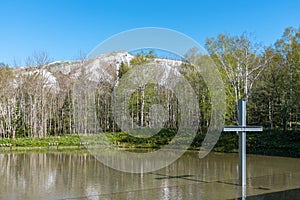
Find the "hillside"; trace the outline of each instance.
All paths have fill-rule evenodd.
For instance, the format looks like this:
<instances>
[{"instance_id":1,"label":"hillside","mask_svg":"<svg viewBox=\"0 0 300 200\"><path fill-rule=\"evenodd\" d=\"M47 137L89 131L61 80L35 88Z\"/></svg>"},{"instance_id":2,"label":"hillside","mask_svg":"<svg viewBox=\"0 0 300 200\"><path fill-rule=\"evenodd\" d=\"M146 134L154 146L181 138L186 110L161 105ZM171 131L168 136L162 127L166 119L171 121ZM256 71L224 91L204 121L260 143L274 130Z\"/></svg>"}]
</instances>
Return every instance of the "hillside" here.
<instances>
[{"instance_id":1,"label":"hillside","mask_svg":"<svg viewBox=\"0 0 300 200\"><path fill-rule=\"evenodd\" d=\"M89 75L88 78L90 81L101 82L108 82L112 84L115 82L119 74L119 70L122 63L130 66L130 61L136 57L128 52L123 51L121 52L114 52L100 55L95 58L79 61L58 61L52 62L41 67L32 66L27 68L27 66L16 68L14 70L16 77L14 84L20 83L17 77L26 76L38 75L43 77L45 87L50 87L57 91L62 87L63 83L71 80L75 80L79 77L82 72ZM157 63L167 68L181 65L182 61L167 59L158 58L154 58L149 61Z\"/></svg>"},{"instance_id":2,"label":"hillside","mask_svg":"<svg viewBox=\"0 0 300 200\"><path fill-rule=\"evenodd\" d=\"M0 123L0 137L43 137L49 135L57 135L69 133L87 132L86 122L96 120L100 125L102 130L107 131L114 131L118 130L111 113L111 92L117 84L120 77L124 75L131 67L143 64L155 64L159 70L156 77L159 81L157 86L152 85L142 91L141 88L136 88L136 92L131 95L136 96L135 100L130 100L132 123L141 123L142 126L150 126L149 115L152 103L163 104L170 110L176 110L176 104L172 107L168 106L170 100L174 101L172 94L165 89L163 89L163 85L169 77L176 77L179 73L171 69L179 68L184 65L181 61L136 55L132 55L127 52L124 51L120 52L114 52L101 55L95 58L76 61L57 61L41 66L36 66L12 68L3 68L1 72L1 88L0 93L3 98L0 102L1 107L0 112L0 116L2 120ZM76 128L76 121L75 116L78 116L78 106L83 106L82 110L89 107L94 109L93 119L83 116L85 121L80 129ZM84 99L89 98L89 102L95 103L80 102L75 98L79 95L83 95ZM161 97L166 100L166 96L170 96L168 101L161 102ZM94 87L93 92L87 89L89 86ZM175 124L174 118L172 123Z\"/></svg>"}]
</instances>

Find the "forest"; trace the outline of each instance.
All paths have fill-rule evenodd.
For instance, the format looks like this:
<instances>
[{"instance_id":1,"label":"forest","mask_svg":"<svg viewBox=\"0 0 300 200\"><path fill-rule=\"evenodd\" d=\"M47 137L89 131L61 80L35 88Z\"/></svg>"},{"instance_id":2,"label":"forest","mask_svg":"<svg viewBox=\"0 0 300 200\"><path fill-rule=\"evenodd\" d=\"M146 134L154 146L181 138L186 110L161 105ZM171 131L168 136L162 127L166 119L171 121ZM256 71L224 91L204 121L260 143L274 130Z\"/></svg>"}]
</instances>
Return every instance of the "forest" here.
<instances>
[{"instance_id":1,"label":"forest","mask_svg":"<svg viewBox=\"0 0 300 200\"><path fill-rule=\"evenodd\" d=\"M111 108L112 100L111 95L119 79L136 66L153 62L156 58L155 53L151 52L136 54L128 63L122 62L117 70L110 65L104 66L112 78L108 79L100 78L93 92L81 91L88 96L85 102L79 102L74 99L74 88L78 87L78 82L89 84L87 77L92 76L80 66L87 65L90 61L86 60L76 61L76 66L83 72L76 77L53 70L46 70L49 66L49 57L43 53L36 53L26 60L26 67L10 66L4 63L0 63L0 138L39 138L81 133L90 133L101 130L105 132L121 132L121 127L116 122ZM263 46L254 40L253 35L245 33L240 35L219 34L217 37L207 38L205 48L209 54L209 59L213 60L221 75L225 85L226 101L226 125L232 125L237 124L237 100L243 98L248 98L248 124L257 125L262 125L267 132L277 132L298 131L300 127L300 109L299 105L300 95L300 28L289 27L284 30L282 37L270 46ZM154 120L150 120L151 110L151 105L158 104L163 106L166 111L165 121L162 126L170 130L178 130L180 111L178 107L179 101L171 91L155 83L149 83L138 88L133 92L128 100L128 104L124 112L129 112L131 125L136 124L142 127L152 127L161 122L160 116L156 116ZM210 93L201 74L194 71L191 59L195 63L206 58L202 55L197 54L197 49L191 49L185 56L179 67L180 71L190 84L198 97L200 112L198 119L198 134L205 134L210 122L211 107L210 100ZM76 114L83 104L94 107L93 112L79 118ZM45 76L49 71L56 77L59 90ZM87 123L99 124L99 128L89 129Z\"/></svg>"}]
</instances>

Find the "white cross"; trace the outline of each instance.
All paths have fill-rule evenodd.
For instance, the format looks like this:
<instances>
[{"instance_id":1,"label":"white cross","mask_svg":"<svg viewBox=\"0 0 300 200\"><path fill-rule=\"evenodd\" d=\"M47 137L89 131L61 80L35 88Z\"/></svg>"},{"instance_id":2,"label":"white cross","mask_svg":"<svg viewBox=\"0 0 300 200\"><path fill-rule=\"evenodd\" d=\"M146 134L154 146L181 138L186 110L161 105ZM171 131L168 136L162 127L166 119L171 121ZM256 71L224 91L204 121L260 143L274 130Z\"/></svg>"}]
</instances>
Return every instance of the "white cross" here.
<instances>
[{"instance_id":1,"label":"white cross","mask_svg":"<svg viewBox=\"0 0 300 200\"><path fill-rule=\"evenodd\" d=\"M250 131L255 132L261 131L264 129L260 126L247 126L246 123L246 106L247 100L245 99L240 99L238 102L238 117L239 125L237 126L227 126L223 127L223 131L226 132L233 131L237 131L239 134L239 185L242 186L246 186L246 132Z\"/></svg>"}]
</instances>

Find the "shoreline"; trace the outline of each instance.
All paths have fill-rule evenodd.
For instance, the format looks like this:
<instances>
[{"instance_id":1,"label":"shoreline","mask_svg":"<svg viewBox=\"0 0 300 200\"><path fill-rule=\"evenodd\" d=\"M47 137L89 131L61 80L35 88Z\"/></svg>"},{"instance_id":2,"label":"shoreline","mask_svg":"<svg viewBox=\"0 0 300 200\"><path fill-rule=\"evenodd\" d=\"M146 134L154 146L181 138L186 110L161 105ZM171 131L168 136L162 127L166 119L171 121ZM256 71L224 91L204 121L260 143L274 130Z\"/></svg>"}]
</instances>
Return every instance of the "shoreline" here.
<instances>
[{"instance_id":1,"label":"shoreline","mask_svg":"<svg viewBox=\"0 0 300 200\"><path fill-rule=\"evenodd\" d=\"M84 146L60 146L57 148L56 146L52 146L49 148L44 146L26 147L17 147L15 146L10 149L10 147L4 147L0 148L0 154L13 153L23 153L40 152L47 153L45 152L56 153L69 153L71 152L75 154L80 153L89 153L89 149ZM271 152L247 152L247 155L255 155L266 156L283 157L296 158L300 158L300 156L296 155L287 154L283 154ZM145 146L147 147L139 146L118 146L117 148L121 150L151 150L160 149L157 147L153 147ZM213 149L211 152L218 153L223 153L238 154L238 151L221 151ZM199 152L200 148L189 148L185 151L187 152L191 151L192 152Z\"/></svg>"},{"instance_id":2,"label":"shoreline","mask_svg":"<svg viewBox=\"0 0 300 200\"><path fill-rule=\"evenodd\" d=\"M169 143L177 133L166 129L153 136L145 139L143 139L134 137L123 132L107 133L92 135L83 135L75 134L56 136L50 136L42 138L18 138L14 139L8 138L0 138L0 153L14 151L62 151L66 149L74 150L79 150L86 149L86 145L90 146L95 145L103 145L103 148L108 148L112 146L122 149L144 149L153 150L158 149ZM300 132L273 132L253 133L255 132L247 134L247 154L265 155L274 156L293 157L300 158ZM238 136L234 133L222 133L219 138L212 151L216 152L231 153L238 153ZM205 134L198 134L187 150L199 151L202 143L205 137Z\"/></svg>"}]
</instances>

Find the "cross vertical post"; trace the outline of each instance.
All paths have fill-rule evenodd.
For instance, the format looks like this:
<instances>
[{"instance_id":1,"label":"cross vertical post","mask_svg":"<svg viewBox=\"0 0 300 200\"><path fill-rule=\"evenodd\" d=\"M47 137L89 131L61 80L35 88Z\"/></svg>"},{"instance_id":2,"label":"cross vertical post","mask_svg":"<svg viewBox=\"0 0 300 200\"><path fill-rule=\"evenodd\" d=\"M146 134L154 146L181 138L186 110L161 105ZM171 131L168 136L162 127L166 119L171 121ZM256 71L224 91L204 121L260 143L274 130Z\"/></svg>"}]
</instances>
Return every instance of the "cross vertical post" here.
<instances>
[{"instance_id":1,"label":"cross vertical post","mask_svg":"<svg viewBox=\"0 0 300 200\"><path fill-rule=\"evenodd\" d=\"M239 140L239 181L239 185L242 186L246 186L246 131L240 131L242 132L238 132ZM246 127L246 108L247 100L243 99L240 99L238 102L238 116L239 126Z\"/></svg>"},{"instance_id":2,"label":"cross vertical post","mask_svg":"<svg viewBox=\"0 0 300 200\"><path fill-rule=\"evenodd\" d=\"M246 109L247 99L240 99L238 102L238 126L224 126L223 129L224 132L234 131L238 132L239 140L239 168L238 166L239 172L239 185L245 187L246 185L246 132L250 131L254 131L256 132L261 131L264 129L260 126L247 126L246 123Z\"/></svg>"}]
</instances>

